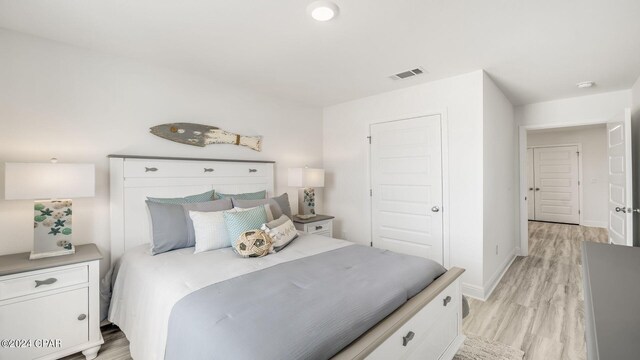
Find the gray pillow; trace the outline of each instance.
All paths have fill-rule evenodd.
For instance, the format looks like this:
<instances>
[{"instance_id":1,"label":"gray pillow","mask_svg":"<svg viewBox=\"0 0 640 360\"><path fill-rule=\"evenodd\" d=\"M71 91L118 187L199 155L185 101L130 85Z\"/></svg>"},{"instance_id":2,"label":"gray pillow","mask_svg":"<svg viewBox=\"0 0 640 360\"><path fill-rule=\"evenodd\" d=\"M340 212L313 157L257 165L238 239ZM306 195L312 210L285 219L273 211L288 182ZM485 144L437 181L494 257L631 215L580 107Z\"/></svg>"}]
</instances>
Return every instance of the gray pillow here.
<instances>
[{"instance_id":1,"label":"gray pillow","mask_svg":"<svg viewBox=\"0 0 640 360\"><path fill-rule=\"evenodd\" d=\"M262 205L269 204L274 219L279 219L283 214L291 219L292 217L290 205L287 192L282 195L268 199L252 200L233 199L233 206L241 208L250 208Z\"/></svg>"},{"instance_id":2,"label":"gray pillow","mask_svg":"<svg viewBox=\"0 0 640 360\"><path fill-rule=\"evenodd\" d=\"M256 192L252 193L228 194L216 193L215 195L217 199L224 199L229 198L233 199L252 200L256 200L265 199L266 197L266 190Z\"/></svg>"},{"instance_id":3,"label":"gray pillow","mask_svg":"<svg viewBox=\"0 0 640 360\"><path fill-rule=\"evenodd\" d=\"M192 221L189 215L188 211L201 211L205 212L229 210L232 209L232 202L228 199L223 200L202 202L201 203L179 204L158 203L150 200L146 201L151 216L152 228L152 236L151 251L153 255L160 254L172 250L195 246L195 234Z\"/></svg>"},{"instance_id":4,"label":"gray pillow","mask_svg":"<svg viewBox=\"0 0 640 360\"><path fill-rule=\"evenodd\" d=\"M210 201L215 199L215 190L211 190L201 194L192 195L180 198L160 198L148 197L147 199L152 202L168 204L179 204L194 203Z\"/></svg>"},{"instance_id":5,"label":"gray pillow","mask_svg":"<svg viewBox=\"0 0 640 360\"><path fill-rule=\"evenodd\" d=\"M222 199L218 200L196 203L184 204L181 205L183 209L186 220L186 226L188 241L192 245L190 246L195 246L195 232L192 219L189 214L189 211L207 212L224 211L233 209L233 207L231 199Z\"/></svg>"}]
</instances>

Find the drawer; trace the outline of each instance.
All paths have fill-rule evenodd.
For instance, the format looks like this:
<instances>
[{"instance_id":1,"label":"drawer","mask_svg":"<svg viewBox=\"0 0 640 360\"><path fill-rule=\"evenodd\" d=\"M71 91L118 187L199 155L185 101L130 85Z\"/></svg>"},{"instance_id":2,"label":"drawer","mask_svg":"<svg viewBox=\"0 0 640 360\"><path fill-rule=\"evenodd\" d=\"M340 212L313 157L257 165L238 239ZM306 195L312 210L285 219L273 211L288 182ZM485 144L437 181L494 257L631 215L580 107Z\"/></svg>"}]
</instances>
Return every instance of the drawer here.
<instances>
[{"instance_id":1,"label":"drawer","mask_svg":"<svg viewBox=\"0 0 640 360\"><path fill-rule=\"evenodd\" d=\"M86 265L70 268L45 272L39 272L36 274L25 273L21 276L0 280L0 301L12 298L39 293L50 290L88 282L88 269Z\"/></svg>"},{"instance_id":2,"label":"drawer","mask_svg":"<svg viewBox=\"0 0 640 360\"><path fill-rule=\"evenodd\" d=\"M21 339L34 341L32 346L21 348L0 347L0 359L33 359L86 343L89 339L88 288L81 288L74 290L0 306L0 339ZM46 347L36 342L43 339L58 341L57 343L48 343Z\"/></svg>"},{"instance_id":3,"label":"drawer","mask_svg":"<svg viewBox=\"0 0 640 360\"><path fill-rule=\"evenodd\" d=\"M332 222L329 220L325 221L317 222L310 224L306 224L305 227L305 232L311 233L313 234L325 232L331 232L332 228Z\"/></svg>"},{"instance_id":4,"label":"drawer","mask_svg":"<svg viewBox=\"0 0 640 360\"><path fill-rule=\"evenodd\" d=\"M205 177L232 176L243 176L252 177L267 176L267 165L258 163L237 163L194 161L142 160L128 160L124 162L124 177L129 178L162 178L185 177Z\"/></svg>"},{"instance_id":5,"label":"drawer","mask_svg":"<svg viewBox=\"0 0 640 360\"><path fill-rule=\"evenodd\" d=\"M437 360L445 351L458 335L458 319L461 309L461 296L459 292L459 285L457 280L447 288L409 320L390 337L372 352L366 359L408 359ZM410 333L414 333L410 341L404 343L404 337L411 337ZM450 301L445 305L443 301L449 297Z\"/></svg>"}]
</instances>

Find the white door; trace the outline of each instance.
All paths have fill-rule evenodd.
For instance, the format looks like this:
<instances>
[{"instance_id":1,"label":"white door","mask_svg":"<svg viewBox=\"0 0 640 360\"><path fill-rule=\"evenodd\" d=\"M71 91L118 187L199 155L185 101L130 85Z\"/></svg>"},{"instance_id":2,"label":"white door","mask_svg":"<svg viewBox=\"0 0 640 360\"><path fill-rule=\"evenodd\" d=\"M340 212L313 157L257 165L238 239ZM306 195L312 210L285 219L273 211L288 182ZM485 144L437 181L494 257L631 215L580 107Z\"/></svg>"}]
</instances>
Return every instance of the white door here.
<instances>
[{"instance_id":1,"label":"white door","mask_svg":"<svg viewBox=\"0 0 640 360\"><path fill-rule=\"evenodd\" d=\"M535 197L535 220L579 224L579 183L578 146L563 146L561 147L543 147L534 149Z\"/></svg>"},{"instance_id":2,"label":"white door","mask_svg":"<svg viewBox=\"0 0 640 360\"><path fill-rule=\"evenodd\" d=\"M631 116L630 109L625 109L624 113L622 113L613 118L607 125L608 151L609 186L609 239L610 243L633 246L632 177L631 122Z\"/></svg>"},{"instance_id":3,"label":"white door","mask_svg":"<svg viewBox=\"0 0 640 360\"><path fill-rule=\"evenodd\" d=\"M440 115L436 115L371 125L371 154L372 218L372 246L428 258L443 264L442 168L441 129Z\"/></svg>"},{"instance_id":4,"label":"white door","mask_svg":"<svg viewBox=\"0 0 640 360\"><path fill-rule=\"evenodd\" d=\"M534 169L534 150L531 148L527 148L527 183L528 189L527 196L528 216L528 220L535 220L535 194L534 190L535 186Z\"/></svg>"}]
</instances>

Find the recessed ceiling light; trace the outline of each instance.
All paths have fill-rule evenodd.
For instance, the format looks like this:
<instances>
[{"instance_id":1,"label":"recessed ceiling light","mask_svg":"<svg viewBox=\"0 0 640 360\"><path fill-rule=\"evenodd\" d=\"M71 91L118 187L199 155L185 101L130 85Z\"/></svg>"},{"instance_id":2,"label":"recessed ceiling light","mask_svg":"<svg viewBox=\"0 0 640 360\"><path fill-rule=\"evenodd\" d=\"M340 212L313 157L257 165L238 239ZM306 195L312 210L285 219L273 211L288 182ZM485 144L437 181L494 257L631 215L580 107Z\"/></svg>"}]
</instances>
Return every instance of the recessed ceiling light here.
<instances>
[{"instance_id":1,"label":"recessed ceiling light","mask_svg":"<svg viewBox=\"0 0 640 360\"><path fill-rule=\"evenodd\" d=\"M329 1L315 1L310 4L307 8L307 12L311 15L311 17L318 21L328 21L334 18L338 14L339 10L338 6L334 3Z\"/></svg>"},{"instance_id":2,"label":"recessed ceiling light","mask_svg":"<svg viewBox=\"0 0 640 360\"><path fill-rule=\"evenodd\" d=\"M585 81L577 84L575 85L579 88L584 89L593 87L595 84L595 82L593 81Z\"/></svg>"}]
</instances>

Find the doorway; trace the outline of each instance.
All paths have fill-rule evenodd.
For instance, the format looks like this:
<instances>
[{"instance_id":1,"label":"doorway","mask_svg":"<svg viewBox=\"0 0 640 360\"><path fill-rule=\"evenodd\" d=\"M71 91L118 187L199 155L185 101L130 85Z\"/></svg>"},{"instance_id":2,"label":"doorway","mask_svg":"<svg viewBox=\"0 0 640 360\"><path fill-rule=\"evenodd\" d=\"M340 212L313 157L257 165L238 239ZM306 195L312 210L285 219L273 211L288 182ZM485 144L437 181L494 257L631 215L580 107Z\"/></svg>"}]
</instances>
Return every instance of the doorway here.
<instances>
[{"instance_id":1,"label":"doorway","mask_svg":"<svg viewBox=\"0 0 640 360\"><path fill-rule=\"evenodd\" d=\"M580 175L581 171L579 162L580 150L580 145L556 146L545 146L531 147L527 149L528 207L528 219L535 221L555 222L573 224L580 224ZM603 129L603 139L605 134Z\"/></svg>"}]
</instances>

